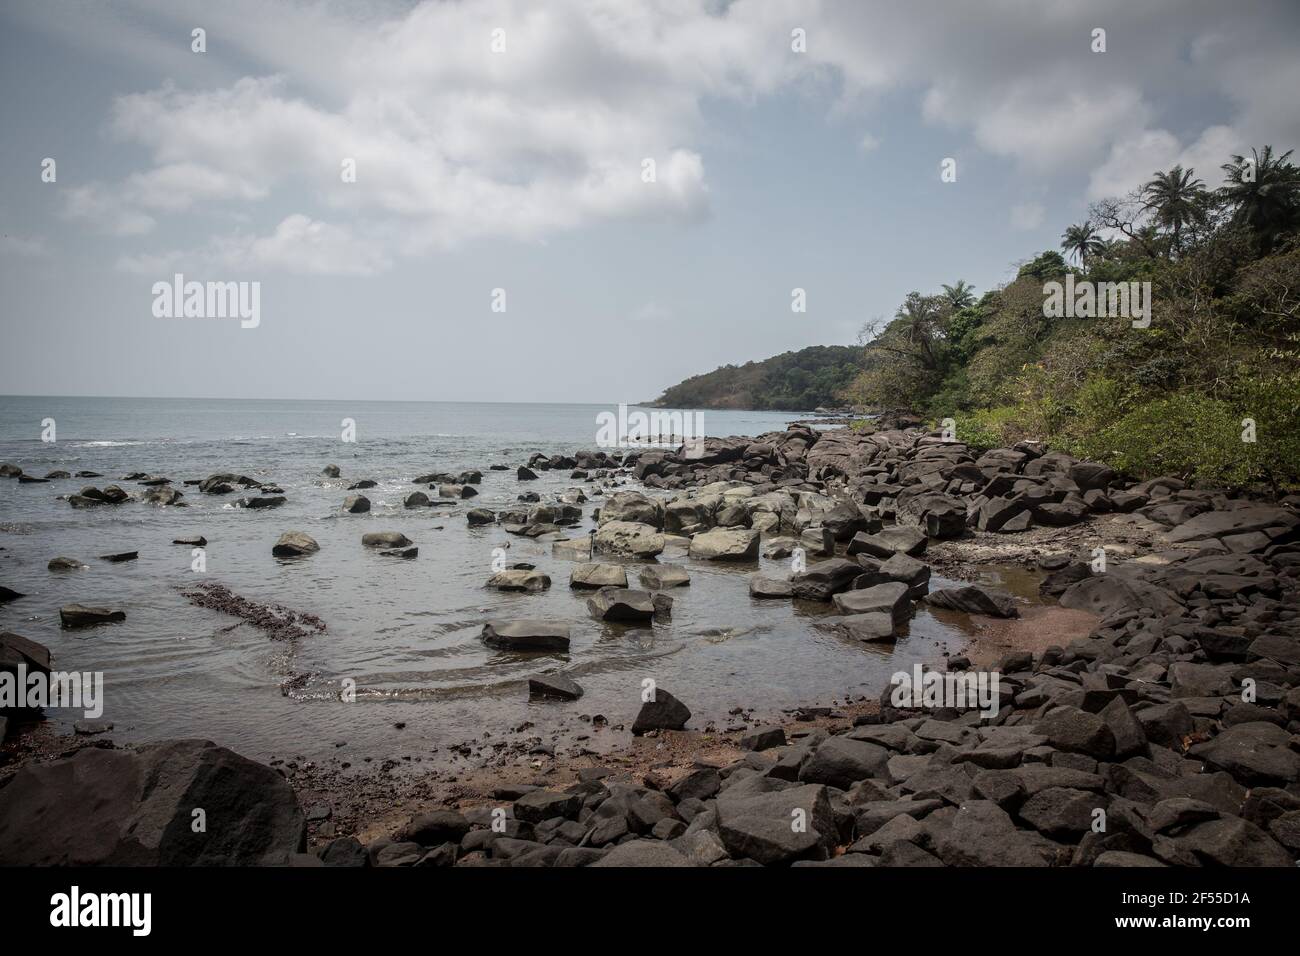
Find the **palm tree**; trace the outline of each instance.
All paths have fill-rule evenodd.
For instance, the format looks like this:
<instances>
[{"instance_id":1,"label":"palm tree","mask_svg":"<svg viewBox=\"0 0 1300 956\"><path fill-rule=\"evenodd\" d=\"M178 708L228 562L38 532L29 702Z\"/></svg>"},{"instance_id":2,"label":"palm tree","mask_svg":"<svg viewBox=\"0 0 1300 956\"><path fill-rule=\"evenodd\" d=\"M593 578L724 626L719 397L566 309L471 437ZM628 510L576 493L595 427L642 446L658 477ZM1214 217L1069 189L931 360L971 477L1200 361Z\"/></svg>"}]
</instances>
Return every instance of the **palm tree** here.
<instances>
[{"instance_id":1,"label":"palm tree","mask_svg":"<svg viewBox=\"0 0 1300 956\"><path fill-rule=\"evenodd\" d=\"M1144 208L1153 212L1157 223L1170 230L1172 251L1176 254L1181 250L1181 231L1183 226L1204 221L1208 196L1202 181L1195 178L1193 169L1183 169L1179 164L1166 172L1156 172L1153 178L1142 187Z\"/></svg>"},{"instance_id":2,"label":"palm tree","mask_svg":"<svg viewBox=\"0 0 1300 956\"><path fill-rule=\"evenodd\" d=\"M943 320L938 297L924 296L917 292L910 292L895 314L895 323L898 327L902 337L915 352L924 368L934 371L940 367L939 344L943 336Z\"/></svg>"},{"instance_id":3,"label":"palm tree","mask_svg":"<svg viewBox=\"0 0 1300 956\"><path fill-rule=\"evenodd\" d=\"M973 305L975 301L974 292L974 287L963 280L958 280L954 285L942 284L943 293L942 297L953 312Z\"/></svg>"},{"instance_id":4,"label":"palm tree","mask_svg":"<svg viewBox=\"0 0 1300 956\"><path fill-rule=\"evenodd\" d=\"M1074 256L1086 270L1088 259L1103 252L1106 244L1090 221L1082 224L1069 226L1063 234L1060 246L1068 256Z\"/></svg>"},{"instance_id":5,"label":"palm tree","mask_svg":"<svg viewBox=\"0 0 1300 956\"><path fill-rule=\"evenodd\" d=\"M1234 207L1233 221L1247 226L1260 235L1265 251L1271 249L1274 240L1279 233L1300 221L1300 170L1288 161L1292 150L1274 157L1271 146L1267 145L1260 151L1252 149L1252 160L1235 154L1231 162L1221 167L1226 174L1225 185L1218 191L1224 200Z\"/></svg>"}]
</instances>

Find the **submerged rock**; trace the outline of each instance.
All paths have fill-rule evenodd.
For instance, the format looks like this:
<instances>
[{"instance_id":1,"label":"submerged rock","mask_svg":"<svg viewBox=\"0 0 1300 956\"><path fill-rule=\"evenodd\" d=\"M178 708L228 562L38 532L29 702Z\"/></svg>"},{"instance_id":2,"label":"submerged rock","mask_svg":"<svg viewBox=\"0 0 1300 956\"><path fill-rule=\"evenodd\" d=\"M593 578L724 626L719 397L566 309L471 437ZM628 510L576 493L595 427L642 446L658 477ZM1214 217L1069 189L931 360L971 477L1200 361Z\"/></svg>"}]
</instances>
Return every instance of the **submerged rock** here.
<instances>
[{"instance_id":1,"label":"submerged rock","mask_svg":"<svg viewBox=\"0 0 1300 956\"><path fill-rule=\"evenodd\" d=\"M126 617L125 612L118 610L102 607L77 604L63 606L60 610L60 617L62 626L69 629L89 627L110 623L116 623L124 621Z\"/></svg>"}]
</instances>

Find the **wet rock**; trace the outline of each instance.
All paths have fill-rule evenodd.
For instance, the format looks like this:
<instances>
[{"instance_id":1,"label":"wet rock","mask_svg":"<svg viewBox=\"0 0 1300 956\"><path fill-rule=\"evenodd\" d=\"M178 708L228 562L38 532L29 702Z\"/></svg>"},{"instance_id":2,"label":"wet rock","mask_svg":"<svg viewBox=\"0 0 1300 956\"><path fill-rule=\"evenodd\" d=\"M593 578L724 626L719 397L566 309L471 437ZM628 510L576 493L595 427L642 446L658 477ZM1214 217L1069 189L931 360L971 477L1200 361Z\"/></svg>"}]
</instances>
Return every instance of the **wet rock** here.
<instances>
[{"instance_id":1,"label":"wet rock","mask_svg":"<svg viewBox=\"0 0 1300 956\"><path fill-rule=\"evenodd\" d=\"M664 535L656 531L652 525L636 522L610 521L600 524L594 539L594 552L630 557L652 557L662 552L665 545Z\"/></svg>"},{"instance_id":2,"label":"wet rock","mask_svg":"<svg viewBox=\"0 0 1300 956\"><path fill-rule=\"evenodd\" d=\"M487 582L487 587L505 591L527 592L534 593L549 589L552 583L549 575L533 570L505 570L492 575Z\"/></svg>"},{"instance_id":3,"label":"wet rock","mask_svg":"<svg viewBox=\"0 0 1300 956\"><path fill-rule=\"evenodd\" d=\"M477 508L467 512L467 523L472 526L485 525L495 523L496 519L495 513L487 509Z\"/></svg>"},{"instance_id":4,"label":"wet rock","mask_svg":"<svg viewBox=\"0 0 1300 956\"><path fill-rule=\"evenodd\" d=\"M930 593L924 600L930 605L971 614L981 614L1004 618L1019 617L1019 612L1011 595L1001 592L968 585L963 587L941 589Z\"/></svg>"},{"instance_id":5,"label":"wet rock","mask_svg":"<svg viewBox=\"0 0 1300 956\"><path fill-rule=\"evenodd\" d=\"M901 622L907 619L911 606L908 586L898 582L890 582L859 590L846 591L835 595L833 600L839 613L852 615L882 613L887 614L896 622Z\"/></svg>"},{"instance_id":6,"label":"wet rock","mask_svg":"<svg viewBox=\"0 0 1300 956\"><path fill-rule=\"evenodd\" d=\"M570 628L564 624L532 619L512 621L489 621L484 624L482 635L483 641L490 646L519 651L545 651L568 650L570 641Z\"/></svg>"},{"instance_id":7,"label":"wet rock","mask_svg":"<svg viewBox=\"0 0 1300 956\"><path fill-rule=\"evenodd\" d=\"M749 593L751 597L759 599L774 599L789 598L793 596L793 585L789 579L779 578L770 575L754 574L749 579Z\"/></svg>"},{"instance_id":8,"label":"wet rock","mask_svg":"<svg viewBox=\"0 0 1300 956\"><path fill-rule=\"evenodd\" d=\"M282 506L288 500L283 496L259 496L257 497L248 497L240 499L235 502L235 507L257 510L262 510L276 508Z\"/></svg>"},{"instance_id":9,"label":"wet rock","mask_svg":"<svg viewBox=\"0 0 1300 956\"><path fill-rule=\"evenodd\" d=\"M639 579L642 587L653 590L659 590L690 585L690 578L686 569L680 565L670 564L657 564L644 567L639 572Z\"/></svg>"},{"instance_id":10,"label":"wet rock","mask_svg":"<svg viewBox=\"0 0 1300 956\"><path fill-rule=\"evenodd\" d=\"M897 525L882 530L874 534L860 533L854 536L848 547L848 553L852 555L863 554L883 560L902 553L916 558L925 552L928 540L925 533L913 527Z\"/></svg>"},{"instance_id":11,"label":"wet rock","mask_svg":"<svg viewBox=\"0 0 1300 956\"><path fill-rule=\"evenodd\" d=\"M827 626L842 633L850 639L866 643L887 643L895 640L899 632L899 625L892 613L881 611L864 613L848 614L832 618L827 621Z\"/></svg>"},{"instance_id":12,"label":"wet rock","mask_svg":"<svg viewBox=\"0 0 1300 956\"><path fill-rule=\"evenodd\" d=\"M340 477L340 470L338 466L333 464L325 466L322 470L321 475L328 478L336 478Z\"/></svg>"},{"instance_id":13,"label":"wet rock","mask_svg":"<svg viewBox=\"0 0 1300 956\"><path fill-rule=\"evenodd\" d=\"M131 551L127 552L122 552L100 555L98 559L111 563L120 563L138 559L138 551Z\"/></svg>"},{"instance_id":14,"label":"wet rock","mask_svg":"<svg viewBox=\"0 0 1300 956\"><path fill-rule=\"evenodd\" d=\"M630 731L635 735L640 736L651 730L682 730L692 714L690 710L675 697L661 688L655 688L654 699L643 703Z\"/></svg>"},{"instance_id":15,"label":"wet rock","mask_svg":"<svg viewBox=\"0 0 1300 956\"><path fill-rule=\"evenodd\" d=\"M190 537L174 538L171 542L176 545L182 545L194 547L205 547L208 542L205 536L188 536Z\"/></svg>"},{"instance_id":16,"label":"wet rock","mask_svg":"<svg viewBox=\"0 0 1300 956\"><path fill-rule=\"evenodd\" d=\"M111 732L114 728L112 721L82 719L74 721L73 728L75 734L85 736L95 736Z\"/></svg>"},{"instance_id":17,"label":"wet rock","mask_svg":"<svg viewBox=\"0 0 1300 956\"><path fill-rule=\"evenodd\" d=\"M51 571L67 571L80 570L89 567L76 559L61 556L51 559L47 565L47 569Z\"/></svg>"},{"instance_id":18,"label":"wet rock","mask_svg":"<svg viewBox=\"0 0 1300 956\"><path fill-rule=\"evenodd\" d=\"M587 600L587 608L592 617L598 620L624 622L648 622L652 620L656 611L653 597L650 592L632 589L611 587L601 589Z\"/></svg>"},{"instance_id":19,"label":"wet rock","mask_svg":"<svg viewBox=\"0 0 1300 956\"><path fill-rule=\"evenodd\" d=\"M402 533L393 531L367 532L362 537L362 546L374 548L400 548L410 546L413 542Z\"/></svg>"},{"instance_id":20,"label":"wet rock","mask_svg":"<svg viewBox=\"0 0 1300 956\"><path fill-rule=\"evenodd\" d=\"M417 558L419 553L418 547L412 546L411 547L383 550L379 551L379 555L385 557L391 557L409 560Z\"/></svg>"},{"instance_id":21,"label":"wet rock","mask_svg":"<svg viewBox=\"0 0 1300 956\"><path fill-rule=\"evenodd\" d=\"M529 678L529 699L556 699L570 701L576 700L583 695L583 688L576 682L562 674L543 674Z\"/></svg>"},{"instance_id":22,"label":"wet rock","mask_svg":"<svg viewBox=\"0 0 1300 956\"><path fill-rule=\"evenodd\" d=\"M125 612L104 607L75 604L63 606L60 610L60 616L62 627L69 629L91 627L109 623L116 623L124 621L126 617Z\"/></svg>"},{"instance_id":23,"label":"wet rock","mask_svg":"<svg viewBox=\"0 0 1300 956\"><path fill-rule=\"evenodd\" d=\"M370 499L361 494L352 494L343 499L343 510L348 512L348 514L360 515L370 510Z\"/></svg>"},{"instance_id":24,"label":"wet rock","mask_svg":"<svg viewBox=\"0 0 1300 956\"><path fill-rule=\"evenodd\" d=\"M790 578L794 597L805 600L830 601L835 594L848 590L862 569L856 562L845 559L833 559L808 566L803 572L796 573Z\"/></svg>"},{"instance_id":25,"label":"wet rock","mask_svg":"<svg viewBox=\"0 0 1300 956\"><path fill-rule=\"evenodd\" d=\"M526 480L536 480L538 476L530 469L524 466L519 466L516 471L517 479L521 481Z\"/></svg>"},{"instance_id":26,"label":"wet rock","mask_svg":"<svg viewBox=\"0 0 1300 956\"><path fill-rule=\"evenodd\" d=\"M404 498L403 504L404 508L410 509L430 506L430 499L428 495L423 492L417 491L409 494ZM481 523L489 523L492 519L489 512L489 517L487 522L476 521L472 515L476 512L472 512L467 517L470 524Z\"/></svg>"},{"instance_id":27,"label":"wet rock","mask_svg":"<svg viewBox=\"0 0 1300 956\"><path fill-rule=\"evenodd\" d=\"M307 555L319 551L319 545L313 538L302 532L290 531L282 534L273 547L272 552L275 557L293 557Z\"/></svg>"},{"instance_id":28,"label":"wet rock","mask_svg":"<svg viewBox=\"0 0 1300 956\"><path fill-rule=\"evenodd\" d=\"M626 588L628 583L625 568L619 565L595 563L580 563L572 569L570 577L570 589L598 589L607 587Z\"/></svg>"}]
</instances>

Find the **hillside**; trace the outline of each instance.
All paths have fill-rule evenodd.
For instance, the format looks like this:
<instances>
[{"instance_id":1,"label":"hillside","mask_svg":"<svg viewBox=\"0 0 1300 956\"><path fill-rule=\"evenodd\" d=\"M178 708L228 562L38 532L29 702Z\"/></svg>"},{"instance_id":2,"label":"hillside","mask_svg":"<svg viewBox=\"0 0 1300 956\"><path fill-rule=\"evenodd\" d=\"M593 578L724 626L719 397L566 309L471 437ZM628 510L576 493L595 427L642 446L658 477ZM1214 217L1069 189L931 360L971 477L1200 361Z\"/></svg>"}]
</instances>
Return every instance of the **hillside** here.
<instances>
[{"instance_id":1,"label":"hillside","mask_svg":"<svg viewBox=\"0 0 1300 956\"><path fill-rule=\"evenodd\" d=\"M656 406L684 408L770 409L800 411L844 404L840 394L863 370L863 351L860 347L840 346L813 346L797 351L788 352L757 362L723 366L711 372L693 376L669 388L652 404Z\"/></svg>"}]
</instances>

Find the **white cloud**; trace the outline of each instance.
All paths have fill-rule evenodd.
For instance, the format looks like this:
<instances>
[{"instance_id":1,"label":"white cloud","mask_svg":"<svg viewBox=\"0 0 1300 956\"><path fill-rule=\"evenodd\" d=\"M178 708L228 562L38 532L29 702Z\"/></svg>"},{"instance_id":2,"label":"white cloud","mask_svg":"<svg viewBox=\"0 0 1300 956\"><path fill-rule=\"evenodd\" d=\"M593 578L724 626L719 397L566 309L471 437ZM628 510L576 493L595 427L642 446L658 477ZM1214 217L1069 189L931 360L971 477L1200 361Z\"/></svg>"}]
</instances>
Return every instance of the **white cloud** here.
<instances>
[{"instance_id":1,"label":"white cloud","mask_svg":"<svg viewBox=\"0 0 1300 956\"><path fill-rule=\"evenodd\" d=\"M1270 16L1225 18L1213 0L1098 0L1086 8L1056 2L1030 16L1012 0L935 3L923 17L910 5L829 4L811 0L609 0L541 5L525 0L406 3L378 0L358 9L334 4L125 0L121 6L87 8L74 36L56 13L22 13L83 47L102 36L105 52L186 69L186 82L117 98L109 129L125 146L145 149L152 164L115 182L77 186L67 194L66 212L117 236L143 235L198 211L229 217L259 206L259 221L283 220L272 236L212 240L228 253L309 272L335 264L348 271L376 272L395 259L483 239L537 240L604 221L637 218L695 221L708 214L707 112L717 100L747 103L786 89L810 97L827 113L868 112L890 95L914 105L923 119L953 133L952 156L969 143L1037 180L1087 179L1089 198L1123 191L1182 158L1215 186L1222 148L1300 139L1300 67L1287 26L1295 11L1269 0ZM208 27L211 53L177 58L175 36L201 20ZM1169 131L1178 101L1212 103L1202 126ZM1090 53L1091 28L1108 23L1110 53ZM790 51L791 27L806 29L807 53ZM641 161L656 159L657 183L641 182ZM342 183L339 164L356 159L357 182ZM505 30L506 52L490 51L491 30ZM1039 213L1025 203L1012 222L1029 224ZM867 132L857 146L870 153L881 141Z\"/></svg>"}]
</instances>

